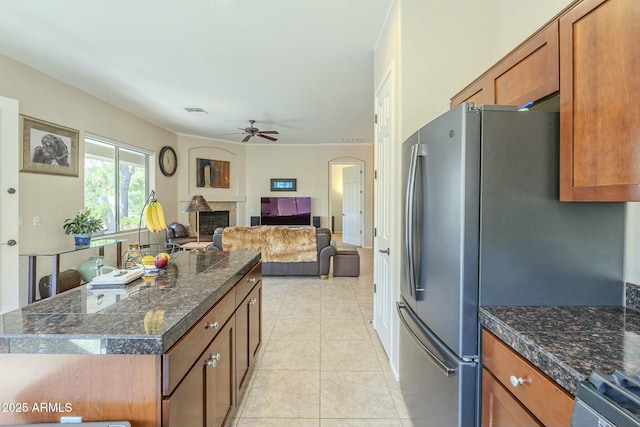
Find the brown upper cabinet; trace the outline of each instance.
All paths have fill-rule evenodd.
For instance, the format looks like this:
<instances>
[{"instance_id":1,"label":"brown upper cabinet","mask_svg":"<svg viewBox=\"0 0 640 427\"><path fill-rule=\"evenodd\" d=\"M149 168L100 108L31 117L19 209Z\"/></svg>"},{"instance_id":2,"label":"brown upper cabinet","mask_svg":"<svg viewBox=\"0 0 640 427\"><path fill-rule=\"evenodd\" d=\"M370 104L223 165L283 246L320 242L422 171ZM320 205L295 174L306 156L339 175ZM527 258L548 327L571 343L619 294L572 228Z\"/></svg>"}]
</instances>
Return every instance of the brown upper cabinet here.
<instances>
[{"instance_id":1,"label":"brown upper cabinet","mask_svg":"<svg viewBox=\"0 0 640 427\"><path fill-rule=\"evenodd\" d=\"M451 107L465 101L472 101L478 104L491 104L522 105L529 101L538 101L560 91L560 201L640 201L640 77L640 51L637 44L640 39L640 0L576 0L547 24L490 69L451 99Z\"/></svg>"},{"instance_id":2,"label":"brown upper cabinet","mask_svg":"<svg viewBox=\"0 0 640 427\"><path fill-rule=\"evenodd\" d=\"M640 201L640 104L638 100L640 93L640 51L638 45L640 38L640 0L584 0L560 18L560 112L561 116L560 199L567 201Z\"/></svg>"},{"instance_id":3,"label":"brown upper cabinet","mask_svg":"<svg viewBox=\"0 0 640 427\"><path fill-rule=\"evenodd\" d=\"M487 104L516 105L520 106L530 101L536 101L554 93L559 90L559 74L558 21L553 21L532 36L480 77L451 99L451 107L466 101L471 101L479 105Z\"/></svg>"}]
</instances>

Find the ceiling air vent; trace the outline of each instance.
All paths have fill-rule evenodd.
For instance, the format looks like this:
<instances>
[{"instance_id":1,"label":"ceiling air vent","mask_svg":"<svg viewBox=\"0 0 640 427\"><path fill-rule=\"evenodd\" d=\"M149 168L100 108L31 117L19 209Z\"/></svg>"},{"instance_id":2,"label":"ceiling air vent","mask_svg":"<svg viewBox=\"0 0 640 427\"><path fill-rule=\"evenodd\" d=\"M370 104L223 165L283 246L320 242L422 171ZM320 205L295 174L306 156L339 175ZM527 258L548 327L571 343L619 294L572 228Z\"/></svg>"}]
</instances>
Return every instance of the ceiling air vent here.
<instances>
[{"instance_id":1,"label":"ceiling air vent","mask_svg":"<svg viewBox=\"0 0 640 427\"><path fill-rule=\"evenodd\" d=\"M205 113L206 115L207 111L206 110L200 107L186 107L184 108L187 112L192 113Z\"/></svg>"},{"instance_id":2,"label":"ceiling air vent","mask_svg":"<svg viewBox=\"0 0 640 427\"><path fill-rule=\"evenodd\" d=\"M365 137L343 137L342 140L343 143L361 143L365 141Z\"/></svg>"}]
</instances>

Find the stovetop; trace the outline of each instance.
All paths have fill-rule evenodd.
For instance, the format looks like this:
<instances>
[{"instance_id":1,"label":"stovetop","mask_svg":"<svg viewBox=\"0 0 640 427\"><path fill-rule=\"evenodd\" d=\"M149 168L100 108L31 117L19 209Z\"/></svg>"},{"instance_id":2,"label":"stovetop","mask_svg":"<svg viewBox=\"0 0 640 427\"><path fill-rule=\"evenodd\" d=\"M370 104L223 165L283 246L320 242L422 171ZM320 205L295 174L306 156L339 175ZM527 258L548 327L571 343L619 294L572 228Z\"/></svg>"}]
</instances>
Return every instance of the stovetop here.
<instances>
[{"instance_id":1,"label":"stovetop","mask_svg":"<svg viewBox=\"0 0 640 427\"><path fill-rule=\"evenodd\" d=\"M612 375L603 375L598 372L592 372L587 380L580 383L578 390L572 422L572 427L640 427L640 378L628 376L616 370ZM588 411L592 417L585 416Z\"/></svg>"}]
</instances>

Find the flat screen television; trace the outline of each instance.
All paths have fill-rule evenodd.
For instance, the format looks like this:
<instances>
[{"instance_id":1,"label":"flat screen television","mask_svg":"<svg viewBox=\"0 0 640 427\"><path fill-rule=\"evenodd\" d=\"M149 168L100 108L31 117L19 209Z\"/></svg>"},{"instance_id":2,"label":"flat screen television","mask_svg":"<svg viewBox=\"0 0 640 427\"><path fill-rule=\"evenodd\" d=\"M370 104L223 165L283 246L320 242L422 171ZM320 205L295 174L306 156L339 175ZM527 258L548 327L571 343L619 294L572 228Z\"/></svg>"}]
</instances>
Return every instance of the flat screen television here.
<instances>
[{"instance_id":1,"label":"flat screen television","mask_svg":"<svg viewBox=\"0 0 640 427\"><path fill-rule=\"evenodd\" d=\"M261 197L261 225L311 225L311 197Z\"/></svg>"}]
</instances>

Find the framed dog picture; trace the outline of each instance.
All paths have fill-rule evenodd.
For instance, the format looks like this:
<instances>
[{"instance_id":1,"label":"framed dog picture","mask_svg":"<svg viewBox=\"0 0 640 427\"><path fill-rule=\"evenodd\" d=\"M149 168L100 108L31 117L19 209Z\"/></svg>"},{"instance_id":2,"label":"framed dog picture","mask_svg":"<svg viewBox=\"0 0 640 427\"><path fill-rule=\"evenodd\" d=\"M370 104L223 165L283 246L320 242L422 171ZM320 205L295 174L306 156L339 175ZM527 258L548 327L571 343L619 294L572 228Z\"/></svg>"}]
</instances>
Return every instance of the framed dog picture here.
<instances>
[{"instance_id":1,"label":"framed dog picture","mask_svg":"<svg viewBox=\"0 0 640 427\"><path fill-rule=\"evenodd\" d=\"M21 171L26 172L72 176L77 177L79 169L78 163L79 137L79 131L23 115L20 115L21 125Z\"/></svg>"}]
</instances>

